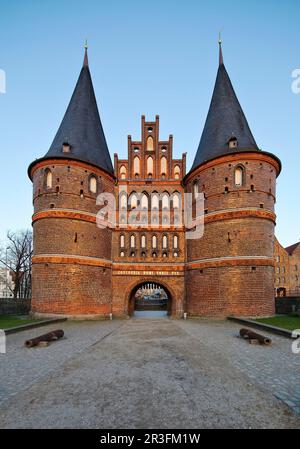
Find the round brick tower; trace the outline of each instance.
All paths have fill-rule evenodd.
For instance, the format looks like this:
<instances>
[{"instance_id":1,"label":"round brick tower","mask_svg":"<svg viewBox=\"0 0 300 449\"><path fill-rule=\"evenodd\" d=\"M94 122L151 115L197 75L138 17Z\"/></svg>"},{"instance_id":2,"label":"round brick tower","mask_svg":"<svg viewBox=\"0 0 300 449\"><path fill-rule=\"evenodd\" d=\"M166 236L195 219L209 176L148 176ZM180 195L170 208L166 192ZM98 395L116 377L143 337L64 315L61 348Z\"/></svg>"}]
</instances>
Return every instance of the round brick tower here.
<instances>
[{"instance_id":1,"label":"round brick tower","mask_svg":"<svg viewBox=\"0 0 300 449\"><path fill-rule=\"evenodd\" d=\"M202 238L187 241L186 289L187 293L187 311L189 315L208 316L226 316L230 315L249 316L265 316L274 314L274 236L275 216L274 211L276 178L281 171L281 163L277 157L258 148L233 88L223 62L221 43L218 73L211 103L203 132L193 166L185 179L185 190L192 193L194 204L200 194L204 194L204 233Z\"/></svg>"},{"instance_id":2,"label":"round brick tower","mask_svg":"<svg viewBox=\"0 0 300 449\"><path fill-rule=\"evenodd\" d=\"M108 316L111 310L111 228L100 229L96 224L96 215L100 208L96 204L96 197L103 192L114 193L114 180L113 169L99 115L88 64L87 49L85 49L84 63L72 97L59 129L47 154L43 158L36 160L28 168L30 178L33 182L33 202L34 206L33 225L34 247L32 283L32 311L35 315L91 317Z\"/></svg>"}]
</instances>

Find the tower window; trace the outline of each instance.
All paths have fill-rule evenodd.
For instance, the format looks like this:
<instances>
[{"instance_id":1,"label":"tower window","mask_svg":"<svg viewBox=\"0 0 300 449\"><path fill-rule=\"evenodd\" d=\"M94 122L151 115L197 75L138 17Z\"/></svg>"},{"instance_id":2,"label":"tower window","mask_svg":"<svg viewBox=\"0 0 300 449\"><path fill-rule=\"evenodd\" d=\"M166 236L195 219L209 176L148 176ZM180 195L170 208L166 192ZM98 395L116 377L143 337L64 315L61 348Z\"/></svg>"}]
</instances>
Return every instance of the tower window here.
<instances>
[{"instance_id":1,"label":"tower window","mask_svg":"<svg viewBox=\"0 0 300 449\"><path fill-rule=\"evenodd\" d=\"M197 198L198 196L198 182L196 181L194 181L193 186L193 190L194 198Z\"/></svg>"},{"instance_id":2,"label":"tower window","mask_svg":"<svg viewBox=\"0 0 300 449\"><path fill-rule=\"evenodd\" d=\"M243 185L244 175L244 171L243 167L239 166L235 168L235 177L234 175L235 182L235 186L239 187Z\"/></svg>"},{"instance_id":3,"label":"tower window","mask_svg":"<svg viewBox=\"0 0 300 449\"><path fill-rule=\"evenodd\" d=\"M71 151L71 147L69 143L68 142L64 142L62 146L62 152L65 153L70 153Z\"/></svg>"},{"instance_id":4,"label":"tower window","mask_svg":"<svg viewBox=\"0 0 300 449\"><path fill-rule=\"evenodd\" d=\"M47 189L52 188L52 173L50 169L46 169L45 174L45 181L46 187Z\"/></svg>"},{"instance_id":5,"label":"tower window","mask_svg":"<svg viewBox=\"0 0 300 449\"><path fill-rule=\"evenodd\" d=\"M236 137L234 136L233 136L228 140L227 144L228 143L229 150L230 149L234 149L238 147L238 142Z\"/></svg>"},{"instance_id":6,"label":"tower window","mask_svg":"<svg viewBox=\"0 0 300 449\"><path fill-rule=\"evenodd\" d=\"M96 194L97 192L97 179L95 175L91 175L93 176L90 176L89 183L89 188L90 192Z\"/></svg>"}]
</instances>

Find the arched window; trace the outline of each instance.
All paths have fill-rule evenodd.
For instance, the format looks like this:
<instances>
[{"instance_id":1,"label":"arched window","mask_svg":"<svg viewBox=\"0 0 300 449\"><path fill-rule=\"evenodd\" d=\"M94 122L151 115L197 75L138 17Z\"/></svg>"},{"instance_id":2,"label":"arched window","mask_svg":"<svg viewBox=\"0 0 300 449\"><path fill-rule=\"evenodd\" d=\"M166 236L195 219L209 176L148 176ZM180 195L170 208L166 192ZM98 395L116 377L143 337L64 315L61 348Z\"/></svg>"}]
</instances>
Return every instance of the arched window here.
<instances>
[{"instance_id":1,"label":"arched window","mask_svg":"<svg viewBox=\"0 0 300 449\"><path fill-rule=\"evenodd\" d=\"M137 194L136 193L132 193L130 197L130 203L129 201L131 209L137 208L138 202Z\"/></svg>"},{"instance_id":2,"label":"arched window","mask_svg":"<svg viewBox=\"0 0 300 449\"><path fill-rule=\"evenodd\" d=\"M176 209L180 207L180 197L178 193L176 191L173 195L173 206L174 210L176 207Z\"/></svg>"},{"instance_id":3,"label":"arched window","mask_svg":"<svg viewBox=\"0 0 300 449\"><path fill-rule=\"evenodd\" d=\"M123 164L120 168L120 177L121 179L125 179L126 177L126 168Z\"/></svg>"},{"instance_id":4,"label":"arched window","mask_svg":"<svg viewBox=\"0 0 300 449\"><path fill-rule=\"evenodd\" d=\"M180 167L179 165L175 165L174 170L174 178L176 179L180 179Z\"/></svg>"},{"instance_id":5,"label":"arched window","mask_svg":"<svg viewBox=\"0 0 300 449\"><path fill-rule=\"evenodd\" d=\"M46 184L46 188L52 188L52 173L50 169L47 169L45 172L45 178Z\"/></svg>"},{"instance_id":6,"label":"arched window","mask_svg":"<svg viewBox=\"0 0 300 449\"><path fill-rule=\"evenodd\" d=\"M162 241L162 245L163 249L166 249L168 246L168 239L166 235L164 235Z\"/></svg>"},{"instance_id":7,"label":"arched window","mask_svg":"<svg viewBox=\"0 0 300 449\"><path fill-rule=\"evenodd\" d=\"M146 194L144 193L142 194L141 203L141 208L144 209L148 210L148 198Z\"/></svg>"},{"instance_id":8,"label":"arched window","mask_svg":"<svg viewBox=\"0 0 300 449\"><path fill-rule=\"evenodd\" d=\"M140 173L140 160L138 156L135 156L133 162L133 166L134 176L139 175Z\"/></svg>"},{"instance_id":9,"label":"arched window","mask_svg":"<svg viewBox=\"0 0 300 449\"><path fill-rule=\"evenodd\" d=\"M177 249L178 247L178 237L176 234L173 238L173 243L174 249Z\"/></svg>"},{"instance_id":10,"label":"arched window","mask_svg":"<svg viewBox=\"0 0 300 449\"><path fill-rule=\"evenodd\" d=\"M234 178L235 180L235 185L238 187L243 185L244 169L240 166L238 166L237 168L236 166Z\"/></svg>"},{"instance_id":11,"label":"arched window","mask_svg":"<svg viewBox=\"0 0 300 449\"><path fill-rule=\"evenodd\" d=\"M154 234L152 237L152 248L156 248L157 246L157 238Z\"/></svg>"},{"instance_id":12,"label":"arched window","mask_svg":"<svg viewBox=\"0 0 300 449\"><path fill-rule=\"evenodd\" d=\"M167 171L167 159L164 155L161 159L161 175L166 175Z\"/></svg>"},{"instance_id":13,"label":"arched window","mask_svg":"<svg viewBox=\"0 0 300 449\"><path fill-rule=\"evenodd\" d=\"M135 235L131 235L130 240L130 244L131 248L134 248L135 246Z\"/></svg>"},{"instance_id":14,"label":"arched window","mask_svg":"<svg viewBox=\"0 0 300 449\"><path fill-rule=\"evenodd\" d=\"M89 189L91 193L97 193L97 180L96 176L92 175L89 180Z\"/></svg>"},{"instance_id":15,"label":"arched window","mask_svg":"<svg viewBox=\"0 0 300 449\"><path fill-rule=\"evenodd\" d=\"M162 208L165 209L169 209L169 195L166 193L164 193L162 197Z\"/></svg>"},{"instance_id":16,"label":"arched window","mask_svg":"<svg viewBox=\"0 0 300 449\"><path fill-rule=\"evenodd\" d=\"M147 175L148 177L152 177L153 173L153 159L150 155L147 159Z\"/></svg>"},{"instance_id":17,"label":"arched window","mask_svg":"<svg viewBox=\"0 0 300 449\"><path fill-rule=\"evenodd\" d=\"M122 234L120 237L120 247L123 248L125 247L125 236Z\"/></svg>"},{"instance_id":18,"label":"arched window","mask_svg":"<svg viewBox=\"0 0 300 449\"><path fill-rule=\"evenodd\" d=\"M122 209L126 209L127 207L127 197L126 193L122 192L124 193L121 193L120 198L120 208Z\"/></svg>"},{"instance_id":19,"label":"arched window","mask_svg":"<svg viewBox=\"0 0 300 449\"><path fill-rule=\"evenodd\" d=\"M154 193L151 198L151 204L152 210L158 210L159 208L159 197L157 193Z\"/></svg>"},{"instance_id":20,"label":"arched window","mask_svg":"<svg viewBox=\"0 0 300 449\"><path fill-rule=\"evenodd\" d=\"M154 137L150 136L147 139L147 151L153 151L154 149L154 143L153 138Z\"/></svg>"},{"instance_id":21,"label":"arched window","mask_svg":"<svg viewBox=\"0 0 300 449\"><path fill-rule=\"evenodd\" d=\"M144 248L146 247L146 237L147 236L143 235L141 237L141 247Z\"/></svg>"}]
</instances>

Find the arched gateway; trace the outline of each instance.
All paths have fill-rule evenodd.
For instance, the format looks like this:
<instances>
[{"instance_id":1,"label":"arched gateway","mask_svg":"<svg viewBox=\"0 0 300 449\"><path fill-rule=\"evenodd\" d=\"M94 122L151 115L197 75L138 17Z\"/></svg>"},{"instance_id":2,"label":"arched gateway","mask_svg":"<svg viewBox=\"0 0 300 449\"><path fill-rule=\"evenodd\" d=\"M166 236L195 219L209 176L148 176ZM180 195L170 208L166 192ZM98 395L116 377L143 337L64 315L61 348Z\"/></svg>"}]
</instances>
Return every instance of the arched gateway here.
<instances>
[{"instance_id":1,"label":"arched gateway","mask_svg":"<svg viewBox=\"0 0 300 449\"><path fill-rule=\"evenodd\" d=\"M171 305L172 299L170 291L166 287L159 283L149 281L140 283L133 288L130 294L129 303L129 316L144 317L150 316L161 317L171 315L172 308Z\"/></svg>"}]
</instances>

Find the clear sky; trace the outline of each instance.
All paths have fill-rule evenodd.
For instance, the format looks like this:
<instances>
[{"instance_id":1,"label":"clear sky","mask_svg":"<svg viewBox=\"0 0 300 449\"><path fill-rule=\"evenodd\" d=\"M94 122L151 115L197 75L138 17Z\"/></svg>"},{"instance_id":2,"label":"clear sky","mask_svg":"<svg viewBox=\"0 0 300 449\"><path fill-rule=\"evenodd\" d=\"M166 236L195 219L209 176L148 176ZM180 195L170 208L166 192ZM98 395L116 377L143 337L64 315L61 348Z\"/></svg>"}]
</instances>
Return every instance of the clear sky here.
<instances>
[{"instance_id":1,"label":"clear sky","mask_svg":"<svg viewBox=\"0 0 300 449\"><path fill-rule=\"evenodd\" d=\"M8 229L15 230L30 227L32 210L32 196L31 183L27 176L27 167L30 162L46 153L55 135L73 91L82 65L84 39L88 38L90 67L102 121L111 155L117 151L121 157L126 157L128 133L138 140L140 136L140 116L144 113L149 120L160 114L161 139L173 133L175 158L188 151L188 169L192 162L202 131L214 85L218 62L218 31L222 29L224 58L226 66L253 133L260 148L274 153L281 158L284 167L277 184L278 196L276 210L278 215L277 236L284 247L300 240L299 179L299 151L300 95L292 92L292 71L300 67L300 4L299 0L276 1L272 0L215 1L185 0L154 0L150 2L130 0L84 0L20 0L0 1L0 68L6 72L7 87L5 95L0 93L0 185L2 194L1 201L0 240L4 237Z\"/></svg>"}]
</instances>

